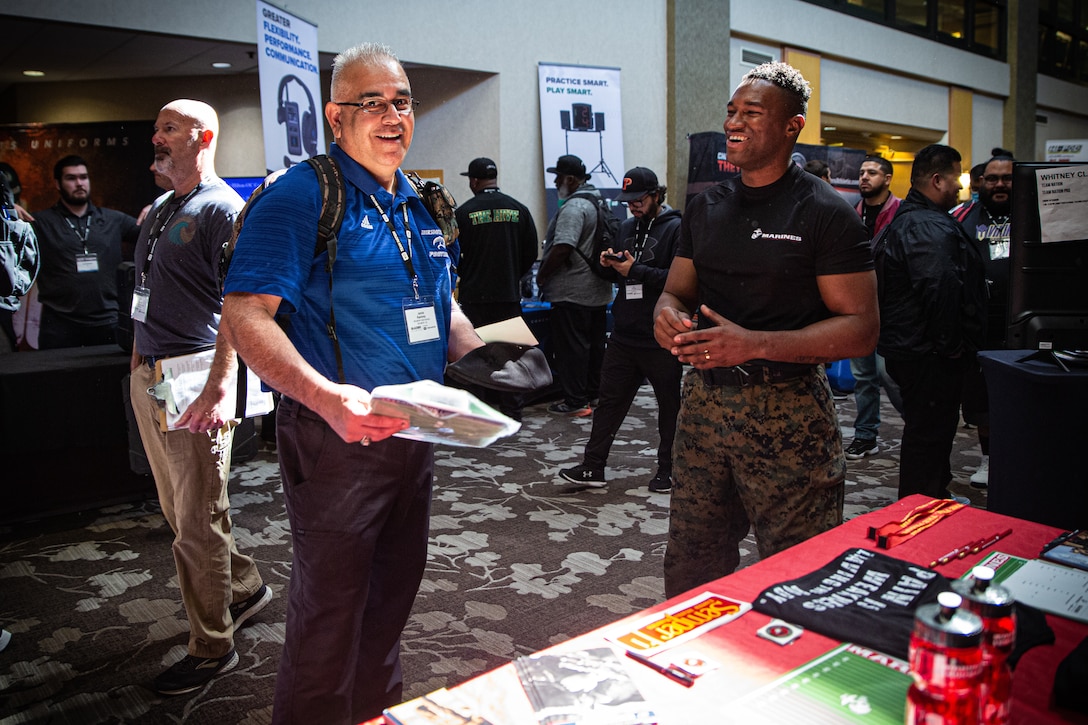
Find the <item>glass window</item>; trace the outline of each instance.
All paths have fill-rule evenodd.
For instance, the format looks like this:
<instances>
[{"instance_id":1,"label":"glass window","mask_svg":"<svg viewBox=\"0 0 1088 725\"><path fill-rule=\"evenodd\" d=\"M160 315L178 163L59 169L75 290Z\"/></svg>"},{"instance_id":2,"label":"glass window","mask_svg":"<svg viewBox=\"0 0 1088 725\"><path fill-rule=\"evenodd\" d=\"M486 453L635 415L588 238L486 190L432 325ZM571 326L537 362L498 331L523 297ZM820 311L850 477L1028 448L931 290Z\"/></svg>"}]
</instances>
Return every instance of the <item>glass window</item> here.
<instances>
[{"instance_id":1,"label":"glass window","mask_svg":"<svg viewBox=\"0 0 1088 725\"><path fill-rule=\"evenodd\" d=\"M1001 33L1003 25L1000 10L997 6L983 2L978 2L975 7L973 41L978 47L988 49L992 54L997 55L1001 48Z\"/></svg>"},{"instance_id":2,"label":"glass window","mask_svg":"<svg viewBox=\"0 0 1088 725\"><path fill-rule=\"evenodd\" d=\"M964 17L964 11L963 0L939 0L937 11L938 32L959 39L965 38Z\"/></svg>"},{"instance_id":3,"label":"glass window","mask_svg":"<svg viewBox=\"0 0 1088 725\"><path fill-rule=\"evenodd\" d=\"M1068 34L1061 31L1056 31L1054 38L1054 59L1055 65L1060 72L1065 71L1072 71L1072 51L1074 46L1072 37Z\"/></svg>"},{"instance_id":4,"label":"glass window","mask_svg":"<svg viewBox=\"0 0 1088 725\"><path fill-rule=\"evenodd\" d=\"M847 4L853 8L870 13L883 19L885 15L885 0L846 0Z\"/></svg>"},{"instance_id":5,"label":"glass window","mask_svg":"<svg viewBox=\"0 0 1088 725\"><path fill-rule=\"evenodd\" d=\"M928 0L896 0L896 13L895 18L898 23L919 26L923 28L927 27L928 23Z\"/></svg>"},{"instance_id":6,"label":"glass window","mask_svg":"<svg viewBox=\"0 0 1088 725\"><path fill-rule=\"evenodd\" d=\"M892 27L948 45L1001 60L1006 60L1007 7L1010 0L803 0L810 3ZM1039 13L1053 25L1054 8L1058 2L1072 2L1075 8L1087 0L1037 0L1047 8ZM1058 27L1068 30L1063 23L1057 23Z\"/></svg>"}]
</instances>

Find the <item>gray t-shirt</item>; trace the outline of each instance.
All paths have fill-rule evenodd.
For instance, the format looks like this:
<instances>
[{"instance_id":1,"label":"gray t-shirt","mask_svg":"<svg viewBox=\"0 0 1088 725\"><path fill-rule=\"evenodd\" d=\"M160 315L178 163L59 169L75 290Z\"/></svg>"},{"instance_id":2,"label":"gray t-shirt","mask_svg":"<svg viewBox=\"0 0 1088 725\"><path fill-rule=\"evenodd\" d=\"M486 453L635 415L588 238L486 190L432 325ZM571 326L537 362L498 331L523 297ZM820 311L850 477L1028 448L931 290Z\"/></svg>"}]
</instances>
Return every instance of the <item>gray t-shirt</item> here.
<instances>
[{"instance_id":1,"label":"gray t-shirt","mask_svg":"<svg viewBox=\"0 0 1088 725\"><path fill-rule=\"evenodd\" d=\"M594 274L587 263L576 251L572 251L567 262L545 281L542 290L542 298L550 303L567 302L589 307L606 306L612 300L612 286L610 282ZM594 204L587 200L579 198L568 198L549 222L542 254L545 258L554 246L564 244L576 247L585 255L591 258L594 253L593 244L597 216ZM591 193L599 196L599 191L589 185L582 185L575 193Z\"/></svg>"},{"instance_id":2,"label":"gray t-shirt","mask_svg":"<svg viewBox=\"0 0 1088 725\"><path fill-rule=\"evenodd\" d=\"M220 178L204 180L192 193L178 199L171 192L159 198L143 223L135 252L136 286L149 290L146 322L134 321L135 346L139 355L159 357L184 354L215 346L222 304L219 275L222 246L229 238L234 220L244 203L238 194Z\"/></svg>"}]
</instances>

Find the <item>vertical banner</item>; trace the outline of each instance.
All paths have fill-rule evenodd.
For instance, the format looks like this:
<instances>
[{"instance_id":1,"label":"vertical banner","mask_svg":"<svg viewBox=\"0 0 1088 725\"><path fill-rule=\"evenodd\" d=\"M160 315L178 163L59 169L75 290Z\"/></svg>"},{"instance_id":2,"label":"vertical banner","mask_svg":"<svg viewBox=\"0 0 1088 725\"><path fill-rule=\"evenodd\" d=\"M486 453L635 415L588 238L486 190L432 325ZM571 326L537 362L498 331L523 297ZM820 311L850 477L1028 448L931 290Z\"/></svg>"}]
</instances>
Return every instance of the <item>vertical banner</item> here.
<instances>
[{"instance_id":1,"label":"vertical banner","mask_svg":"<svg viewBox=\"0 0 1088 725\"><path fill-rule=\"evenodd\" d=\"M257 0L258 63L266 166L267 173L290 166L324 151L324 119L320 91L319 61L316 26L261 0Z\"/></svg>"},{"instance_id":2,"label":"vertical banner","mask_svg":"<svg viewBox=\"0 0 1088 725\"><path fill-rule=\"evenodd\" d=\"M610 198L619 192L626 169L624 165L620 81L620 69L614 68L561 65L540 63L538 67L542 142L543 168L553 167L560 156L570 154L580 157L591 175L590 182ZM549 215L555 212L557 201L552 176L545 172L545 187L547 191Z\"/></svg>"}]
</instances>

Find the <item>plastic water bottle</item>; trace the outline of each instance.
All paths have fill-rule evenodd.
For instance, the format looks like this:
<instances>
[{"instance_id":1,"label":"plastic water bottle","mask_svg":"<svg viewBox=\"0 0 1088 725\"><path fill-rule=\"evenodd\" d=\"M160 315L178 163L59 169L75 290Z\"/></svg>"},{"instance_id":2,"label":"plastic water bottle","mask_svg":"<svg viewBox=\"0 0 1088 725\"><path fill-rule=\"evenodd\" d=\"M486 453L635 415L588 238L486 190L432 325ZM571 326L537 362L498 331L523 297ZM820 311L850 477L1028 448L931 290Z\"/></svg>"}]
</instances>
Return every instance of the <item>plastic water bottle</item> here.
<instances>
[{"instance_id":1,"label":"plastic water bottle","mask_svg":"<svg viewBox=\"0 0 1088 725\"><path fill-rule=\"evenodd\" d=\"M980 722L984 725L1006 725L1010 722L1012 674L1008 659L1014 647L1016 622L1014 607L1015 601L1008 589L1000 585L993 584L994 570L984 566L975 566L969 578L952 582L953 589L962 596L964 608L980 617L983 627L982 643L983 677L980 692Z\"/></svg>"},{"instance_id":2,"label":"plastic water bottle","mask_svg":"<svg viewBox=\"0 0 1088 725\"><path fill-rule=\"evenodd\" d=\"M911 725L977 725L980 721L979 691L983 670L981 644L983 627L980 617L961 607L963 598L955 592L941 592L937 603L923 605L917 608L909 649L909 661L913 681L908 691L906 724Z\"/></svg>"}]
</instances>

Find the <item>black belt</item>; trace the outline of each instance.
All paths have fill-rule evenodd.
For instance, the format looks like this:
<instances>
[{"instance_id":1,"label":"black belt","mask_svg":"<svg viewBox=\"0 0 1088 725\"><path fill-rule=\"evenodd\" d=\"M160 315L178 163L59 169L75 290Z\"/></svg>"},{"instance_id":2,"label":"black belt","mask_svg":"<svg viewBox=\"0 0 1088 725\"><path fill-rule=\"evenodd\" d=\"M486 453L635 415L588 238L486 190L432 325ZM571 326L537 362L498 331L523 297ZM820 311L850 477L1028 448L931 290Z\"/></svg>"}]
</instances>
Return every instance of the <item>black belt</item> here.
<instances>
[{"instance_id":1,"label":"black belt","mask_svg":"<svg viewBox=\"0 0 1088 725\"><path fill-rule=\"evenodd\" d=\"M797 368L777 368L754 365L742 365L731 367L720 367L697 370L705 385L711 386L748 387L757 385L782 382L807 376L815 371L815 367L809 366Z\"/></svg>"}]
</instances>

